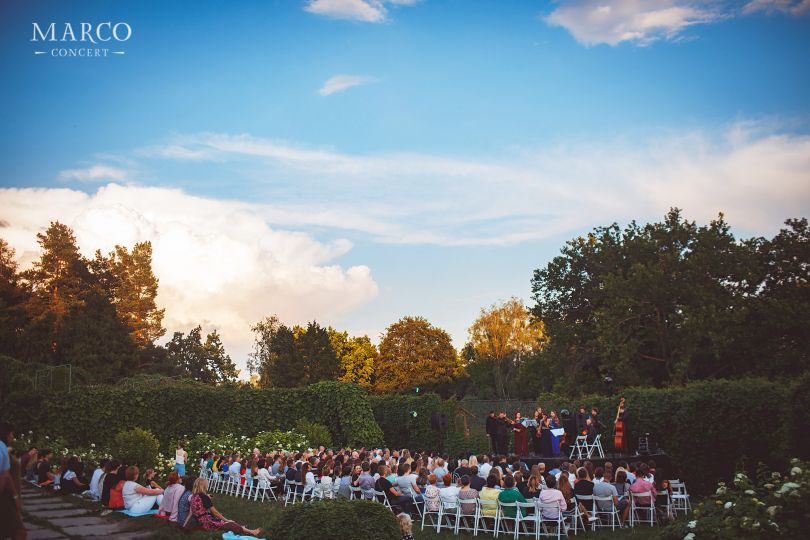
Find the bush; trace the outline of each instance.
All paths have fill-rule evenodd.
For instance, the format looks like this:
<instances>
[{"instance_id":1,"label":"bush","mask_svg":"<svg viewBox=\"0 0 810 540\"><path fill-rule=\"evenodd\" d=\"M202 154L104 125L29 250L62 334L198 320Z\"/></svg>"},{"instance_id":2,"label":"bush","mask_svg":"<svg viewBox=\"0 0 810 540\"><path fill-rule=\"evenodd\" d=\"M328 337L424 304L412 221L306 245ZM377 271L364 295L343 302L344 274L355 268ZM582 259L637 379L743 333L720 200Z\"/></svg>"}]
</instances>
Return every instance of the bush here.
<instances>
[{"instance_id":1,"label":"bush","mask_svg":"<svg viewBox=\"0 0 810 540\"><path fill-rule=\"evenodd\" d=\"M365 540L371 538L378 540L400 540L401 536L397 521L392 512L380 504L372 501L338 499L320 501L304 505L296 505L286 508L272 531L272 539L306 540L317 538L321 540Z\"/></svg>"},{"instance_id":2,"label":"bush","mask_svg":"<svg viewBox=\"0 0 810 540\"><path fill-rule=\"evenodd\" d=\"M113 456L128 465L137 465L143 469L155 467L160 446L158 439L149 431L139 428L135 428L127 431L122 431L117 434L114 439L111 451Z\"/></svg>"},{"instance_id":3,"label":"bush","mask_svg":"<svg viewBox=\"0 0 810 540\"><path fill-rule=\"evenodd\" d=\"M299 419L295 427L295 431L303 436L313 448L323 446L327 448L332 447L332 440L331 435L328 429L325 425L309 421L305 419Z\"/></svg>"},{"instance_id":4,"label":"bush","mask_svg":"<svg viewBox=\"0 0 810 540\"><path fill-rule=\"evenodd\" d=\"M692 515L679 520L662 531L662 538L670 540L692 539L696 538L709 540L730 538L751 539L786 538L805 538L810 523L810 464L793 458L786 473L771 472L761 465L754 481L744 472L738 472L730 484L720 482L714 494L695 507Z\"/></svg>"}]
</instances>

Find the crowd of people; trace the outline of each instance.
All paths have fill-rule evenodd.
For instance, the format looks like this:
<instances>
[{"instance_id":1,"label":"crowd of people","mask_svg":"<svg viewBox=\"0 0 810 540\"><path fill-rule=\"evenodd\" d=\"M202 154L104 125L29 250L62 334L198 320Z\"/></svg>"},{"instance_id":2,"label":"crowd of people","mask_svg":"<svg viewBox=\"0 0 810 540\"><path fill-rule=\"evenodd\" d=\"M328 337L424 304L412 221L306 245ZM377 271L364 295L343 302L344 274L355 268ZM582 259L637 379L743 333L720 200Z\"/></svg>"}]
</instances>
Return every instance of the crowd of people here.
<instances>
[{"instance_id":1,"label":"crowd of people","mask_svg":"<svg viewBox=\"0 0 810 540\"><path fill-rule=\"evenodd\" d=\"M440 500L461 500L465 514L474 512L473 499L499 500L503 503L535 501L546 519L556 518L549 505L557 505L565 514L577 506L585 520L596 521L594 513L611 505L617 509L620 526L627 526L630 493L650 493L653 499L669 490L667 481L654 462L607 461L600 467L587 460L555 460L548 471L543 461L530 466L519 456L498 453L453 457L432 452L387 449L318 449L301 452L261 451L256 447L247 456L236 452L205 452L195 464L199 474L187 474L188 455L180 444L177 449L175 470L162 479L150 468L141 473L139 466L114 459L103 459L92 472L86 471L81 460L74 455L55 463L51 450L32 447L16 459L13 453L4 460L2 447L9 448L13 432L0 430L5 443L0 449L0 493L12 493L15 502L21 476L35 484L65 494L77 494L99 500L108 511L122 509L136 515L154 511L174 526L186 529L220 530L256 536L262 532L226 518L215 507L209 489L209 478L227 479L251 486L255 483L274 490L279 497L287 486L294 485L302 498L352 497L354 491L364 498L387 502L398 515L404 531L410 521L401 518L438 510ZM483 508L483 517L495 517L495 505ZM13 512L13 504L3 506L4 517ZM595 502L587 496L610 498ZM650 504L650 500L640 499L639 504Z\"/></svg>"}]
</instances>

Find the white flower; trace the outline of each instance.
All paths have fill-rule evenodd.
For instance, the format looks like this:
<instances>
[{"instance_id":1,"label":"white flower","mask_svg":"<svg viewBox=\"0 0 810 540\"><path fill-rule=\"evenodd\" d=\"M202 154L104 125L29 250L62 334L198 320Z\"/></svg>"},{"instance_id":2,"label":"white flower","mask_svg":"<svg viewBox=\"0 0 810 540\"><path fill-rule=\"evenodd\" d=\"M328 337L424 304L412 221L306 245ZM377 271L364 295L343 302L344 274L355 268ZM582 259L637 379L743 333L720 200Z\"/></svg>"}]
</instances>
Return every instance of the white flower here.
<instances>
[{"instance_id":1,"label":"white flower","mask_svg":"<svg viewBox=\"0 0 810 540\"><path fill-rule=\"evenodd\" d=\"M93 443L90 444L91 448L95 448L95 444Z\"/></svg>"},{"instance_id":2,"label":"white flower","mask_svg":"<svg viewBox=\"0 0 810 540\"><path fill-rule=\"evenodd\" d=\"M693 533L691 532L684 536L683 540L694 540L695 536L697 536Z\"/></svg>"},{"instance_id":3,"label":"white flower","mask_svg":"<svg viewBox=\"0 0 810 540\"><path fill-rule=\"evenodd\" d=\"M729 509L733 507L734 505L734 503L730 501L729 501L725 503L724 507L725 509Z\"/></svg>"},{"instance_id":4,"label":"white flower","mask_svg":"<svg viewBox=\"0 0 810 540\"><path fill-rule=\"evenodd\" d=\"M796 476L801 474L802 473L802 469L796 466L795 466L791 468L790 472L791 476Z\"/></svg>"},{"instance_id":5,"label":"white flower","mask_svg":"<svg viewBox=\"0 0 810 540\"><path fill-rule=\"evenodd\" d=\"M697 526L697 520L691 520L693 521L689 521L686 528L693 529Z\"/></svg>"},{"instance_id":6,"label":"white flower","mask_svg":"<svg viewBox=\"0 0 810 540\"><path fill-rule=\"evenodd\" d=\"M722 495L726 493L726 487L721 485L716 491L716 495Z\"/></svg>"},{"instance_id":7,"label":"white flower","mask_svg":"<svg viewBox=\"0 0 810 540\"><path fill-rule=\"evenodd\" d=\"M772 517L774 517L778 509L778 506L771 506L767 508L766 512Z\"/></svg>"},{"instance_id":8,"label":"white flower","mask_svg":"<svg viewBox=\"0 0 810 540\"><path fill-rule=\"evenodd\" d=\"M782 494L791 491L800 487L798 483L792 482L787 482L781 486L777 493Z\"/></svg>"},{"instance_id":9,"label":"white flower","mask_svg":"<svg viewBox=\"0 0 810 540\"><path fill-rule=\"evenodd\" d=\"M744 493L747 495L754 495L755 493L755 491L750 489L747 490L746 489Z\"/></svg>"}]
</instances>

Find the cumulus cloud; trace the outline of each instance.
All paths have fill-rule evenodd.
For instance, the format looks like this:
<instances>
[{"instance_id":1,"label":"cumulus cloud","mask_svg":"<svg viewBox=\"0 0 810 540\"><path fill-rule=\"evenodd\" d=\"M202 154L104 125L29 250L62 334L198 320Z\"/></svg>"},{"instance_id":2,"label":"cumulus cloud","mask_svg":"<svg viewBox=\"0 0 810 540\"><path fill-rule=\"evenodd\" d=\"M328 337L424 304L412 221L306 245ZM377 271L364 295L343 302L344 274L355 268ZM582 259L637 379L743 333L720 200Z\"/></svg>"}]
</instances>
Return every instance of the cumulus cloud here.
<instances>
[{"instance_id":1,"label":"cumulus cloud","mask_svg":"<svg viewBox=\"0 0 810 540\"><path fill-rule=\"evenodd\" d=\"M349 88L366 84L375 80L373 77L345 74L339 74L329 78L317 92L322 96L326 96L349 89Z\"/></svg>"},{"instance_id":2,"label":"cumulus cloud","mask_svg":"<svg viewBox=\"0 0 810 540\"><path fill-rule=\"evenodd\" d=\"M307 234L270 228L265 215L268 209L259 205L197 197L176 189L109 184L90 194L68 189L0 188L0 212L7 224L1 234L16 251L22 265L27 266L39 256L35 235L57 219L74 229L82 252L90 257L97 248L107 253L117 244L132 246L135 242L149 240L153 246L153 268L160 282L158 304L166 309L165 326L171 330L187 330L201 323L207 330L217 328L234 360L244 360L252 342L249 326L268 314L277 314L287 323L301 323L315 319L327 323L374 298L378 288L367 266L341 267L333 261L351 249L351 243L343 239L323 244Z\"/></svg>"},{"instance_id":3,"label":"cumulus cloud","mask_svg":"<svg viewBox=\"0 0 810 540\"><path fill-rule=\"evenodd\" d=\"M711 22L721 17L720 13L709 8L705 2L685 0L570 0L561 4L548 15L545 19L548 24L565 28L583 45L594 45L602 43L614 45L627 41L644 45L660 39L673 39L681 35L683 31L692 25Z\"/></svg>"},{"instance_id":4,"label":"cumulus cloud","mask_svg":"<svg viewBox=\"0 0 810 540\"><path fill-rule=\"evenodd\" d=\"M356 155L247 135L189 134L169 143L203 154L216 154L227 170L229 160L255 160L262 176L239 178L267 197L266 216L271 224L297 228L328 228L365 233L377 242L448 245L505 245L535 240L616 220L657 219L671 206L681 206L693 219L710 219L724 211L735 226L754 231L772 232L785 218L810 213L810 136L785 132L766 122L740 122L721 129L659 134L607 143L571 142L540 148L531 148L495 159L404 153ZM305 203L271 179L282 178L296 186L295 193L308 193Z\"/></svg>"},{"instance_id":5,"label":"cumulus cloud","mask_svg":"<svg viewBox=\"0 0 810 540\"><path fill-rule=\"evenodd\" d=\"M103 164L97 164L84 168L70 169L61 171L58 176L59 180L65 181L74 180L82 182L119 182L127 180L131 175L130 171L122 168Z\"/></svg>"}]
</instances>

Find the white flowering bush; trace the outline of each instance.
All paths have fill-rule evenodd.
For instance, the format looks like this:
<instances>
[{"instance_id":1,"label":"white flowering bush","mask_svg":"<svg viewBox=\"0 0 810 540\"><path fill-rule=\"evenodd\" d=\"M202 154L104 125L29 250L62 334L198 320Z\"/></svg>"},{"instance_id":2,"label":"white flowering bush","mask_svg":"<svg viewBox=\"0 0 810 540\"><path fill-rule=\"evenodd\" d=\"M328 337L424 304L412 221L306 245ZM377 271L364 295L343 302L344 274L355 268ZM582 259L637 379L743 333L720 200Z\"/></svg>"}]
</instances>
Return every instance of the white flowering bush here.
<instances>
[{"instance_id":1,"label":"white flowering bush","mask_svg":"<svg viewBox=\"0 0 810 540\"><path fill-rule=\"evenodd\" d=\"M692 515L681 519L664 529L662 537L671 540L692 540L734 538L758 539L777 538L805 538L810 528L810 469L808 463L793 458L786 473L770 471L760 464L756 479L751 479L745 472L737 472L730 483L719 482L716 492L696 506Z\"/></svg>"},{"instance_id":2,"label":"white flowering bush","mask_svg":"<svg viewBox=\"0 0 810 540\"><path fill-rule=\"evenodd\" d=\"M227 452L238 452L243 455L249 455L254 448L258 448L262 453L274 451L280 449L287 452L304 450L310 446L306 437L299 433L291 431L265 431L252 436L228 434L214 435L206 433L198 433L192 436L184 438L185 448L189 456L189 464L196 468L200 458L206 451L211 451L217 454L223 454Z\"/></svg>"}]
</instances>

